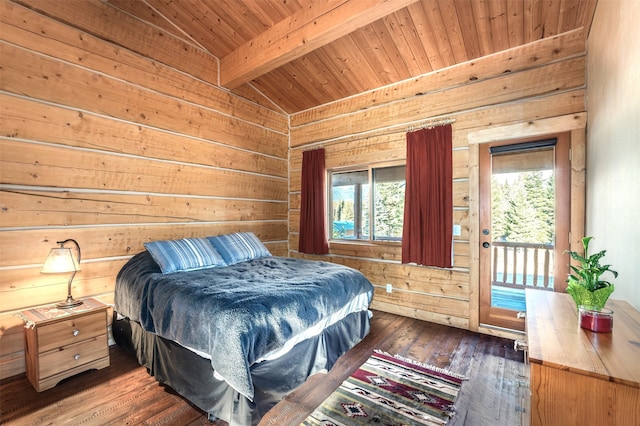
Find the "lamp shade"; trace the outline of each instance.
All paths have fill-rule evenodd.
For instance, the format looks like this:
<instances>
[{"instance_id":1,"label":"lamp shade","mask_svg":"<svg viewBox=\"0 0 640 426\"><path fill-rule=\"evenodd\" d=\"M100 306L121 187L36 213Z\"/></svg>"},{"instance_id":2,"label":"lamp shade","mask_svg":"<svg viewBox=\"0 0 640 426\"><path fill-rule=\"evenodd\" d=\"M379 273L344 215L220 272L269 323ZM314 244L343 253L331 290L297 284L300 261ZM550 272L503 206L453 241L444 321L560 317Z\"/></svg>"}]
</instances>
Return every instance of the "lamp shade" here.
<instances>
[{"instance_id":1,"label":"lamp shade","mask_svg":"<svg viewBox=\"0 0 640 426\"><path fill-rule=\"evenodd\" d=\"M75 272L80 270L79 265L72 253L70 248L60 247L62 248L52 248L49 253L42 267L41 273L62 273Z\"/></svg>"}]
</instances>

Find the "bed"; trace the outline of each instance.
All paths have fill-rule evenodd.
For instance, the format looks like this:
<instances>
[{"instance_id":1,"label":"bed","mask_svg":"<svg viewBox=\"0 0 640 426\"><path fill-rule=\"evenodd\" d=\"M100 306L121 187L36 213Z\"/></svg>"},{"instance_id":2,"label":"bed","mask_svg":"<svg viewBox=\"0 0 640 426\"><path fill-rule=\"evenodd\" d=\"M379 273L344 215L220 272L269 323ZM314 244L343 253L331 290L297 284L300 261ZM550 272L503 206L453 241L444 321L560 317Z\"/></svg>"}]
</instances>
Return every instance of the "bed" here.
<instances>
[{"instance_id":1,"label":"bed","mask_svg":"<svg viewBox=\"0 0 640 426\"><path fill-rule=\"evenodd\" d=\"M339 357L363 339L369 332L369 308L373 294L373 286L361 273L351 268L331 263L273 256L252 233L234 233L210 238L196 238L149 243L146 250L133 256L118 273L115 289L113 333L117 344L132 352L159 382L167 385L207 413L211 420L222 419L233 425L255 425L269 409L313 374L331 369Z\"/></svg>"}]
</instances>

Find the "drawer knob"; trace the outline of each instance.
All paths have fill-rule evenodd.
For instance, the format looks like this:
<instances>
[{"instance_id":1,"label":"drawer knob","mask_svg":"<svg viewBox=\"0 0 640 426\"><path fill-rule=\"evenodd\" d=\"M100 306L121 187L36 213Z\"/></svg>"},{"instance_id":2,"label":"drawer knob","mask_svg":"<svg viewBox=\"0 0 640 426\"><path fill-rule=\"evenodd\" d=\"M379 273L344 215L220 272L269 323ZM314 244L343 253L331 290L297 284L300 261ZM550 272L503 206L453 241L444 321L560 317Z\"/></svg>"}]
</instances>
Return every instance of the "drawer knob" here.
<instances>
[{"instance_id":1,"label":"drawer knob","mask_svg":"<svg viewBox=\"0 0 640 426\"><path fill-rule=\"evenodd\" d=\"M74 337L79 335L80 331L79 333L79 330L75 329L73 331L73 335Z\"/></svg>"},{"instance_id":2,"label":"drawer knob","mask_svg":"<svg viewBox=\"0 0 640 426\"><path fill-rule=\"evenodd\" d=\"M75 354L74 357L75 360L79 360L80 358L80 354Z\"/></svg>"}]
</instances>

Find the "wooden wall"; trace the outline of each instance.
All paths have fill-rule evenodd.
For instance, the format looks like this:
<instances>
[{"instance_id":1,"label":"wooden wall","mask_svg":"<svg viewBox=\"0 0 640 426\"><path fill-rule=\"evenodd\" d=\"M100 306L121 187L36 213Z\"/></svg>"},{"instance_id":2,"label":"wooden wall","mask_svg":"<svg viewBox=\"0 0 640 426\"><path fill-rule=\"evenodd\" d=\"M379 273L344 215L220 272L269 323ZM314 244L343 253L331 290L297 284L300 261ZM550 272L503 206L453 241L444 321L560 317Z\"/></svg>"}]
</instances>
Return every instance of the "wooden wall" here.
<instances>
[{"instance_id":1,"label":"wooden wall","mask_svg":"<svg viewBox=\"0 0 640 426\"><path fill-rule=\"evenodd\" d=\"M40 275L41 264L56 241L73 237L82 247L82 269L74 279L74 297L92 296L111 304L116 273L132 255L141 251L145 241L217 234L241 230L254 231L274 254L286 255L288 246L288 116L264 106L267 102L245 100L218 87L218 60L187 40L141 22L97 0L78 2L68 1L30 0L17 3L0 0L0 57L2 61L0 95L0 379L24 371L22 324L13 314L20 310L65 299L68 275Z\"/></svg>"},{"instance_id":2,"label":"wooden wall","mask_svg":"<svg viewBox=\"0 0 640 426\"><path fill-rule=\"evenodd\" d=\"M479 144L492 141L535 136L567 131L571 132L573 149L572 178L572 236L581 236L584 223L584 132L586 123L585 96L585 33L581 29L493 55L292 115L291 119L290 190L290 254L342 263L363 271L377 287L372 308L462 328L507 336L513 335L479 325L478 315L479 303L478 162ZM327 168L361 165L405 158L405 134L410 126L418 126L426 121L445 117L453 118L453 165L454 223L462 225L462 233L454 240L454 268L442 269L400 264L400 245L330 242L330 255L310 256L297 253L299 224L301 158L304 150L325 146ZM391 283L395 291L389 294L385 290L385 283Z\"/></svg>"},{"instance_id":3,"label":"wooden wall","mask_svg":"<svg viewBox=\"0 0 640 426\"><path fill-rule=\"evenodd\" d=\"M218 61L187 39L137 20L99 0L53 2L48 0L0 1L0 56L2 63L0 93L0 379L24 371L22 324L13 314L23 309L64 299L68 276L40 275L40 266L57 240L74 238L82 245L82 270L75 278L73 292L76 297L93 296L111 304L115 277L121 266L150 240L211 235L240 230L254 230L274 254L298 256L301 152L324 145L329 168L404 159L406 128L437 117L454 117L454 222L462 225L462 234L454 242L454 267L448 270L400 264L400 247L390 244L331 243L331 254L320 258L359 268L377 286L372 308L472 330L497 333L478 324L478 152L481 142L570 131L572 135L572 235L582 236L583 216L585 97L585 34L579 30L288 116L279 111L247 85L232 93L218 87ZM385 283L393 283L393 294L384 292Z\"/></svg>"}]
</instances>

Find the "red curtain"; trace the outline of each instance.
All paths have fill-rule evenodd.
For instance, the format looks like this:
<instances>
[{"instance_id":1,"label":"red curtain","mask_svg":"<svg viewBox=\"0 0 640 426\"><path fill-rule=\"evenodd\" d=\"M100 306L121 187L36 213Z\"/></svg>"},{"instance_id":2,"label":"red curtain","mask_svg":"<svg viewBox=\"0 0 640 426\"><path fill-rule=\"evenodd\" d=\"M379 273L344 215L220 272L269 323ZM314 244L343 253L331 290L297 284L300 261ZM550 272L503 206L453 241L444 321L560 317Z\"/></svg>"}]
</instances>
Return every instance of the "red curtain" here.
<instances>
[{"instance_id":1,"label":"red curtain","mask_svg":"<svg viewBox=\"0 0 640 426\"><path fill-rule=\"evenodd\" d=\"M323 148L315 150L303 152L302 167L300 227L299 242L299 252L313 254L326 254L329 252L326 228L326 221L325 182L326 178L325 165L325 152Z\"/></svg>"},{"instance_id":2,"label":"red curtain","mask_svg":"<svg viewBox=\"0 0 640 426\"><path fill-rule=\"evenodd\" d=\"M428 266L452 267L452 239L453 217L452 186L452 129L450 124L429 129L423 129L407 134L406 187L402 247L402 263L415 263Z\"/></svg>"}]
</instances>

